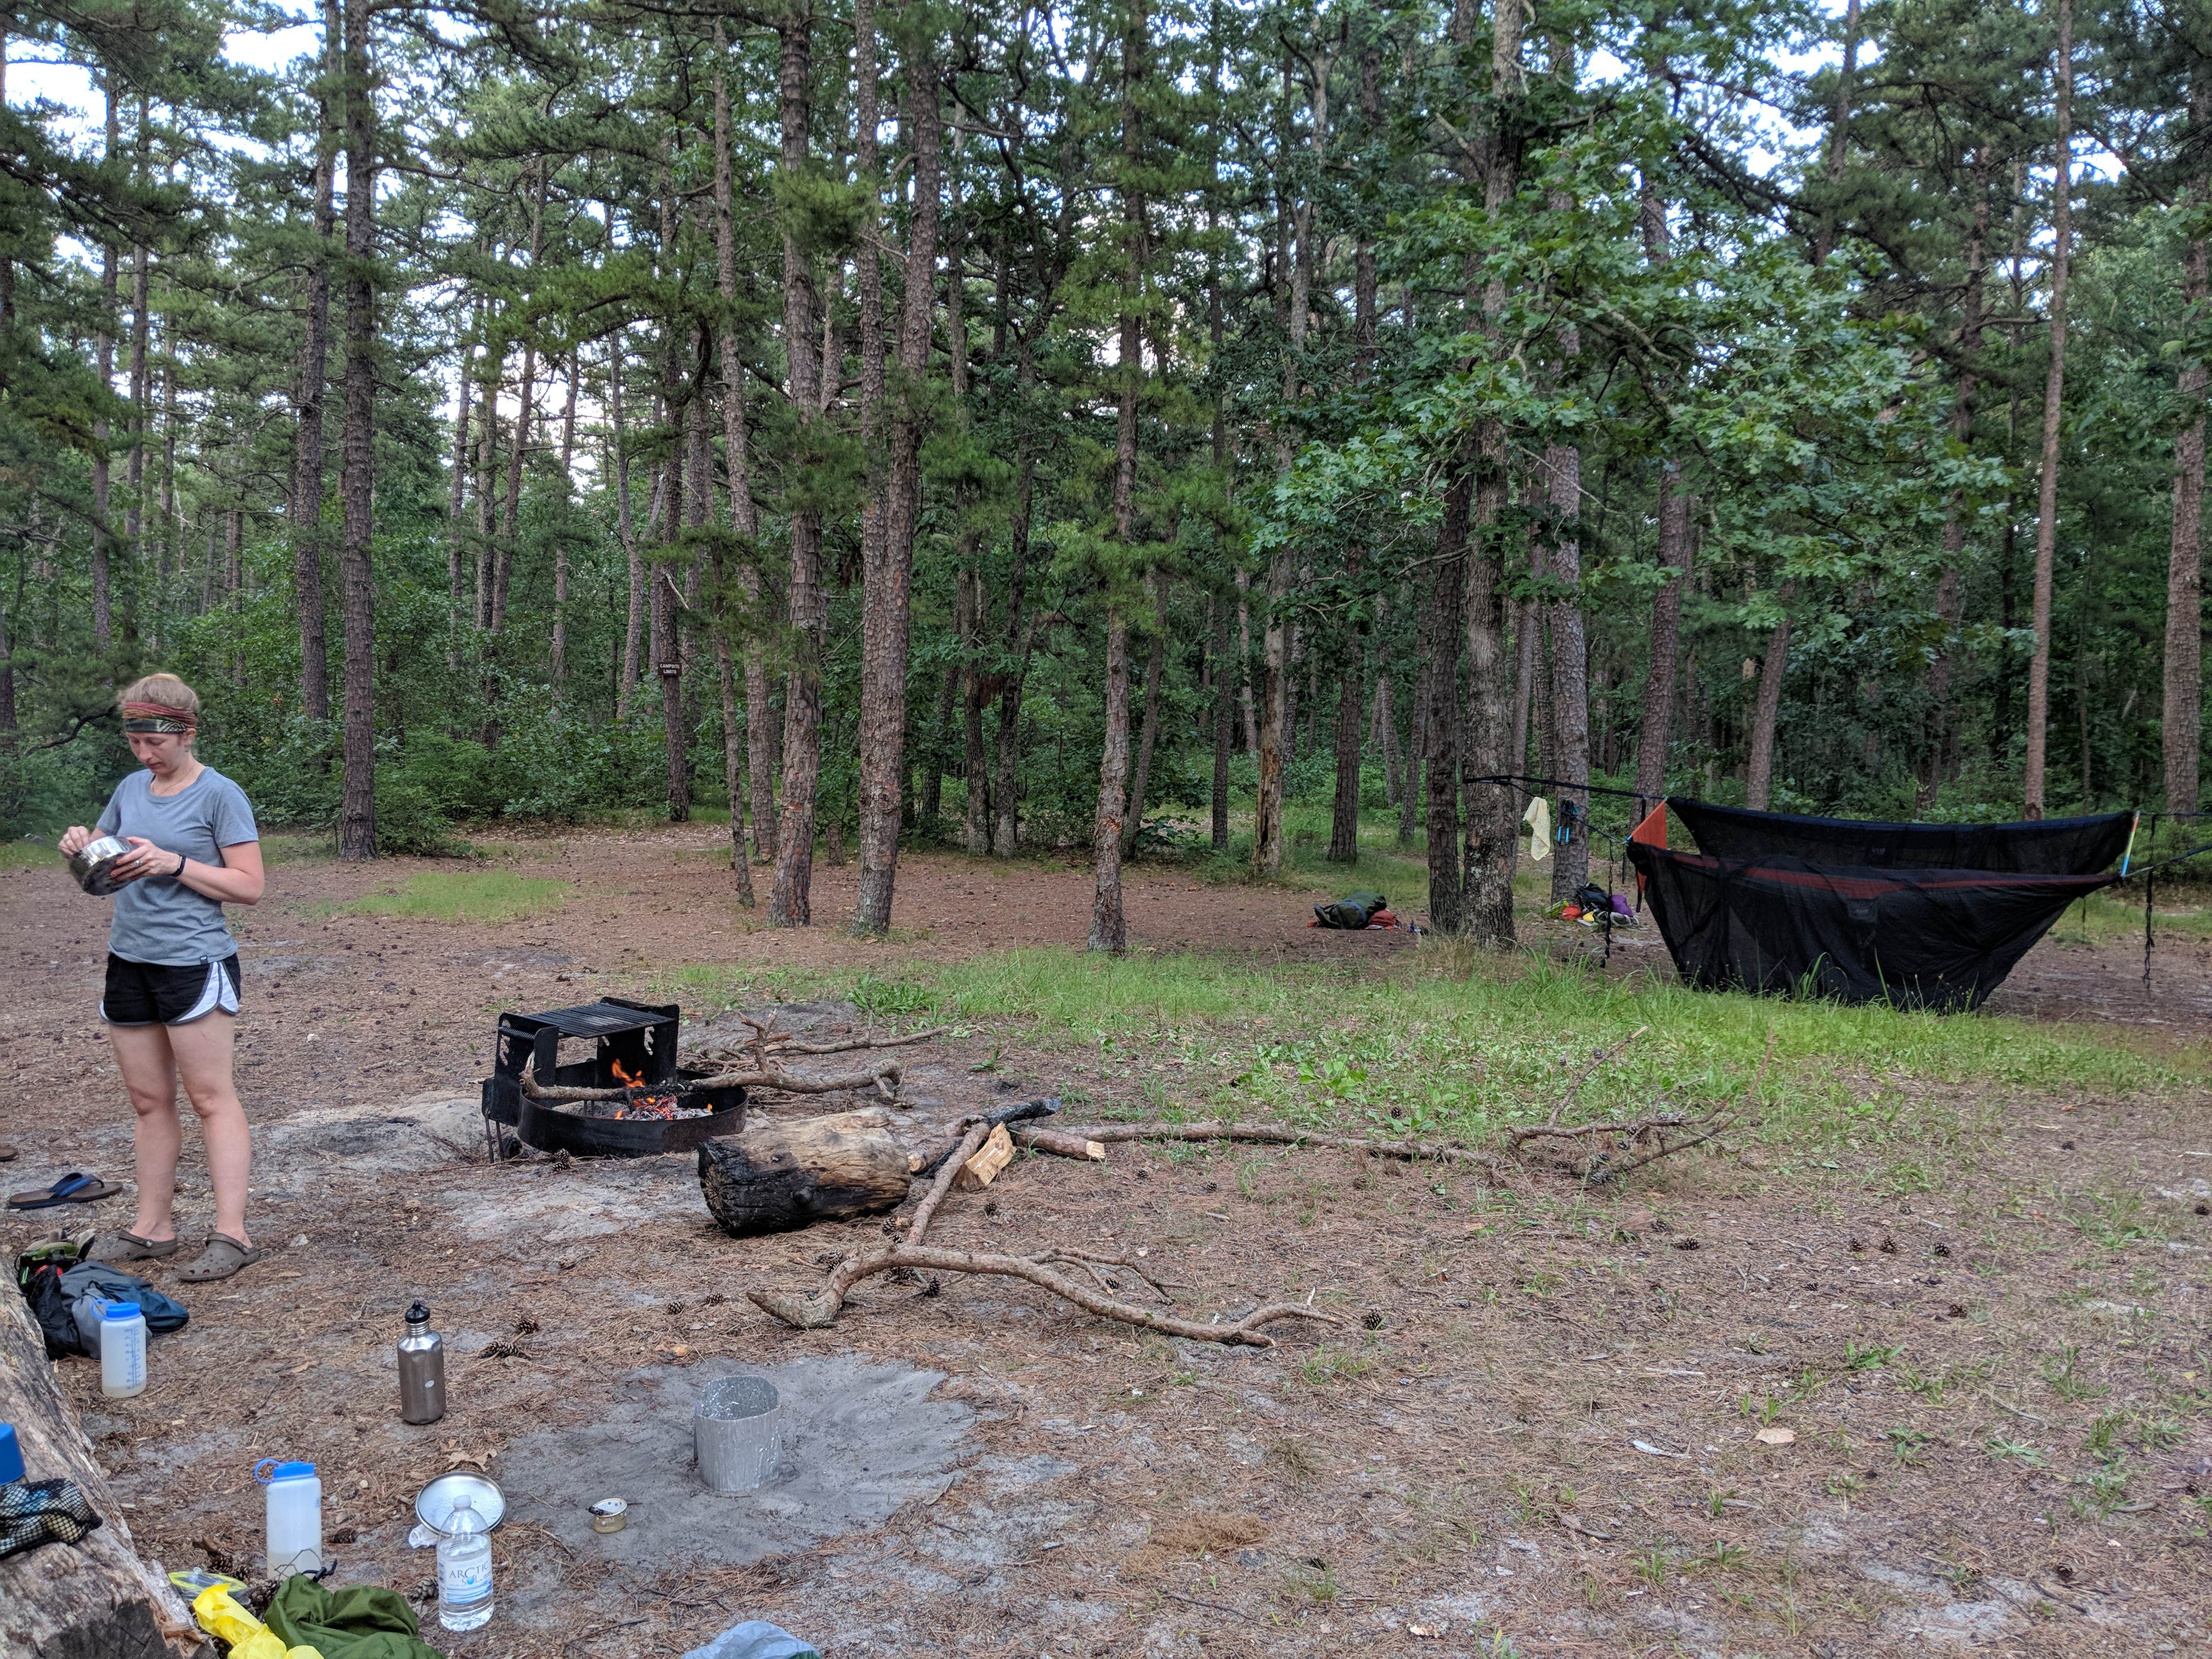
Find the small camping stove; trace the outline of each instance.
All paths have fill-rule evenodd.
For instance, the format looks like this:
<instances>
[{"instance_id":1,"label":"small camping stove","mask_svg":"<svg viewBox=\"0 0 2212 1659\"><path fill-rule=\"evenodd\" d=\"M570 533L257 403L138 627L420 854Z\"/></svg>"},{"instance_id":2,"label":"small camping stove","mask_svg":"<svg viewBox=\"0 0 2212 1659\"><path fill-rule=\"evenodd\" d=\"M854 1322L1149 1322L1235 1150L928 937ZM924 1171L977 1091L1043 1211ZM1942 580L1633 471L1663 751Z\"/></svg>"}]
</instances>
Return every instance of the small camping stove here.
<instances>
[{"instance_id":1,"label":"small camping stove","mask_svg":"<svg viewBox=\"0 0 2212 1659\"><path fill-rule=\"evenodd\" d=\"M647 1005L610 996L595 1003L533 1014L502 1013L497 1026L494 1074L480 1085L488 1146L495 1162L501 1156L507 1125L524 1146L581 1156L635 1157L694 1150L707 1139L737 1133L744 1127L745 1093L742 1085L700 1090L676 1065L680 1012L677 1005ZM542 1085L630 1089L630 1095L618 1101L562 1103L532 1099L520 1085L526 1072ZM592 1042L591 1056L562 1063L563 1042Z\"/></svg>"}]
</instances>

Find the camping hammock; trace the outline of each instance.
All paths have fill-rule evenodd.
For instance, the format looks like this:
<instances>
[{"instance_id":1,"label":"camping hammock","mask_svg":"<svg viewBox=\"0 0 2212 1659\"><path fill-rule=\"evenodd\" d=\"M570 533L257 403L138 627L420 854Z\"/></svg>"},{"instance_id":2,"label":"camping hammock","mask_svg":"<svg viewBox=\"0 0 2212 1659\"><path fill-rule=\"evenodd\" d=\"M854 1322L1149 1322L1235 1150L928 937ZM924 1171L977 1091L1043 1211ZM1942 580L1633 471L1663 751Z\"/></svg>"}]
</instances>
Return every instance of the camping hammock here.
<instances>
[{"instance_id":1,"label":"camping hammock","mask_svg":"<svg viewBox=\"0 0 2212 1659\"><path fill-rule=\"evenodd\" d=\"M1978 1008L2069 904L2122 878L2105 868L2123 854L2136 817L2131 813L2009 823L1957 825L1881 823L1789 816L1669 798L1632 835L1628 848L1680 977L1700 988L1790 994L1947 1011ZM1697 854L1668 849L1664 815L1670 806L1697 836Z\"/></svg>"}]
</instances>

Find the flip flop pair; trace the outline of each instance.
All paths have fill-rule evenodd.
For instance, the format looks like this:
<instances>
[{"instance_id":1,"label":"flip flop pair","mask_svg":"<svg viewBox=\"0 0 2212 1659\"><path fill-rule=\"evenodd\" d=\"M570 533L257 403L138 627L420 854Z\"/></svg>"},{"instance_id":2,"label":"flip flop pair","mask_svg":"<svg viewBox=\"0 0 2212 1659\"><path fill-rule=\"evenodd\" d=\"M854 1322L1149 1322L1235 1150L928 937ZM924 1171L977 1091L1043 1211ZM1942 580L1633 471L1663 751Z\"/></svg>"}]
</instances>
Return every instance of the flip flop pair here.
<instances>
[{"instance_id":1,"label":"flip flop pair","mask_svg":"<svg viewBox=\"0 0 2212 1659\"><path fill-rule=\"evenodd\" d=\"M64 1204L92 1202L120 1194L125 1188L83 1172L70 1172L50 1184L47 1188L11 1194L6 1200L8 1207L17 1210L40 1209Z\"/></svg>"}]
</instances>

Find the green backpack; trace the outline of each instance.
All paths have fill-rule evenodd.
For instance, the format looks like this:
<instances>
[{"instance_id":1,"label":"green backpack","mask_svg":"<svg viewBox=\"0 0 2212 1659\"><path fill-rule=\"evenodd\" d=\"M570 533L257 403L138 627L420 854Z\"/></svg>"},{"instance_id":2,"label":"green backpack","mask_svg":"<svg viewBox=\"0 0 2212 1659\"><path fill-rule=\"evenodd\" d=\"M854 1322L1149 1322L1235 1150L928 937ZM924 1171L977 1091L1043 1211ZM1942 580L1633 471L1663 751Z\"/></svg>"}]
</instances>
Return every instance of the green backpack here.
<instances>
[{"instance_id":1,"label":"green backpack","mask_svg":"<svg viewBox=\"0 0 2212 1659\"><path fill-rule=\"evenodd\" d=\"M1346 930L1365 929L1376 914L1387 908L1387 899L1380 891L1363 890L1352 893L1334 902L1318 903L1314 907L1317 926L1327 928Z\"/></svg>"}]
</instances>

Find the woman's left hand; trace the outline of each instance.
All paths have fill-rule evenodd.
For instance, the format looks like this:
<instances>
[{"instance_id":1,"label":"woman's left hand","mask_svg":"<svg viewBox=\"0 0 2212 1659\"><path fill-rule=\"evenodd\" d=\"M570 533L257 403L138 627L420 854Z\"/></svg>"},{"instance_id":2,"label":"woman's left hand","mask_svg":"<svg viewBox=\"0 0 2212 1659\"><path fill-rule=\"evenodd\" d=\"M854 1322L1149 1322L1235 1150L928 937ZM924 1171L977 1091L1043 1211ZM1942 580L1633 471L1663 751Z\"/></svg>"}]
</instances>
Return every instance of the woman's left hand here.
<instances>
[{"instance_id":1,"label":"woman's left hand","mask_svg":"<svg viewBox=\"0 0 2212 1659\"><path fill-rule=\"evenodd\" d=\"M150 841L140 836L126 837L131 850L116 860L111 867L112 878L118 882L127 882L150 876L174 877L180 869L179 855L161 848Z\"/></svg>"}]
</instances>

